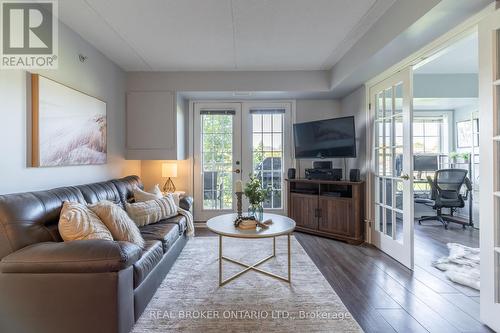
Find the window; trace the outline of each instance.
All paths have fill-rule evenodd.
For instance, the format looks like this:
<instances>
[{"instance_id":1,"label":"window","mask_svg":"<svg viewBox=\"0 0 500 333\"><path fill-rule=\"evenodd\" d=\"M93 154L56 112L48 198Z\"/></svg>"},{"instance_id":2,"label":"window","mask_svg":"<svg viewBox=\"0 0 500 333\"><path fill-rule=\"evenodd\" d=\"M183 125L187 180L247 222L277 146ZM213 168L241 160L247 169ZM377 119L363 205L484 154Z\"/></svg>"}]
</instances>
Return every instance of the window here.
<instances>
[{"instance_id":1,"label":"window","mask_svg":"<svg viewBox=\"0 0 500 333\"><path fill-rule=\"evenodd\" d=\"M443 118L419 117L415 117L413 121L413 142L414 154L438 154L442 152L443 132Z\"/></svg>"},{"instance_id":2,"label":"window","mask_svg":"<svg viewBox=\"0 0 500 333\"><path fill-rule=\"evenodd\" d=\"M281 209L283 206L282 198L283 178L283 135L284 109L250 109L252 120L252 151L253 169L256 176L260 178L263 188L269 188L272 190L264 203L264 208Z\"/></svg>"}]
</instances>

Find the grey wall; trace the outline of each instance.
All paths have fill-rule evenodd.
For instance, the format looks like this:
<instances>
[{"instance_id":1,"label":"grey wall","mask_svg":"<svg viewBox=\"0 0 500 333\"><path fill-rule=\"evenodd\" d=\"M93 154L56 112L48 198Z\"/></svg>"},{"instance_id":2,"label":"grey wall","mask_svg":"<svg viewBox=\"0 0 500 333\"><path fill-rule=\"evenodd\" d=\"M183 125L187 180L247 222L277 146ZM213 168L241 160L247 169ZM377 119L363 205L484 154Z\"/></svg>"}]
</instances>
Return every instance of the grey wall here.
<instances>
[{"instance_id":1,"label":"grey wall","mask_svg":"<svg viewBox=\"0 0 500 333\"><path fill-rule=\"evenodd\" d=\"M194 92L243 91L274 91L329 92L329 81L328 72L319 70L317 71L272 71L256 72L240 71L212 72L133 72L127 73L127 88L130 90L158 90Z\"/></svg>"},{"instance_id":2,"label":"grey wall","mask_svg":"<svg viewBox=\"0 0 500 333\"><path fill-rule=\"evenodd\" d=\"M367 152L366 147L366 132L367 128L366 115L366 90L364 86L362 86L347 96L341 99L341 104L342 116L354 116L355 118L357 143L357 158L353 159L348 159L348 169L356 168L361 170L362 176L364 177L366 170L366 156Z\"/></svg>"},{"instance_id":3,"label":"grey wall","mask_svg":"<svg viewBox=\"0 0 500 333\"><path fill-rule=\"evenodd\" d=\"M331 100L296 100L296 109L295 122L298 123L327 119L342 116L341 103L337 100L329 99ZM297 172L299 172L300 176L304 177L305 168L311 168L313 160L306 159L296 161ZM339 159L324 159L328 161L332 161L335 167L342 167L342 161Z\"/></svg>"},{"instance_id":4,"label":"grey wall","mask_svg":"<svg viewBox=\"0 0 500 333\"><path fill-rule=\"evenodd\" d=\"M99 181L131 174L140 174L140 161L124 161L125 139L125 76L124 72L79 36L65 26L61 24L59 28L59 69L38 72L45 76L101 99L107 102L108 142L108 161L107 165L42 168L27 168L29 161L27 157L28 137L27 121L30 116L30 112L27 108L27 73L20 70L4 70L0 71L0 148L2 158L0 166L0 194L33 190L47 189L53 187L78 184ZM78 59L79 52L89 57L85 63L81 63Z\"/></svg>"}]
</instances>

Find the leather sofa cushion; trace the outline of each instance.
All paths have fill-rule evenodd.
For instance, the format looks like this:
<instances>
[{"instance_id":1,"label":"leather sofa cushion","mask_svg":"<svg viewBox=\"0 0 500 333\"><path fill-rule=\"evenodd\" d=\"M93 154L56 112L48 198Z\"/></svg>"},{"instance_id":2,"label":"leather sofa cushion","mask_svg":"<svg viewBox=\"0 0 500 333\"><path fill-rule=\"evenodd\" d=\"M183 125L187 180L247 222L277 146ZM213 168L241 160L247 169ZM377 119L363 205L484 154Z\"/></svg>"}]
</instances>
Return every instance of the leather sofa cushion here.
<instances>
[{"instance_id":1,"label":"leather sofa cushion","mask_svg":"<svg viewBox=\"0 0 500 333\"><path fill-rule=\"evenodd\" d=\"M143 184L138 176L128 176L120 179L112 180L111 181L115 186L119 194L122 207L125 209L125 202L134 202L133 189L137 187L143 189Z\"/></svg>"},{"instance_id":2,"label":"leather sofa cushion","mask_svg":"<svg viewBox=\"0 0 500 333\"><path fill-rule=\"evenodd\" d=\"M193 198L189 196L182 196L179 200L179 207L185 210L190 211L191 211L193 204Z\"/></svg>"},{"instance_id":3,"label":"leather sofa cushion","mask_svg":"<svg viewBox=\"0 0 500 333\"><path fill-rule=\"evenodd\" d=\"M179 237L179 226L174 223L168 222L168 219L160 222L140 227L141 233L145 240L158 240L162 242L163 251L165 254Z\"/></svg>"},{"instance_id":4,"label":"leather sofa cushion","mask_svg":"<svg viewBox=\"0 0 500 333\"><path fill-rule=\"evenodd\" d=\"M3 273L90 273L113 272L122 270L136 262L141 256L141 249L136 245L126 242L119 242L103 240L79 240L67 242L44 242L31 245L12 253L4 258L0 261L0 268Z\"/></svg>"},{"instance_id":5,"label":"leather sofa cushion","mask_svg":"<svg viewBox=\"0 0 500 333\"><path fill-rule=\"evenodd\" d=\"M174 223L178 225L179 229L179 235L181 235L186 231L187 227L187 221L185 217L181 215L177 215L175 216L161 221L159 222L166 223Z\"/></svg>"},{"instance_id":6,"label":"leather sofa cushion","mask_svg":"<svg viewBox=\"0 0 500 333\"><path fill-rule=\"evenodd\" d=\"M114 183L110 181L96 183L77 186L77 187L81 192L87 204L93 204L104 200L109 201L122 206L120 195Z\"/></svg>"},{"instance_id":7,"label":"leather sofa cushion","mask_svg":"<svg viewBox=\"0 0 500 333\"><path fill-rule=\"evenodd\" d=\"M82 193L75 187L66 187L45 191L4 195L0 196L0 258L29 245L41 242L59 241L60 237L55 237L54 231L57 231L57 226L63 202L67 201L85 203Z\"/></svg>"},{"instance_id":8,"label":"leather sofa cushion","mask_svg":"<svg viewBox=\"0 0 500 333\"><path fill-rule=\"evenodd\" d=\"M161 260L163 256L163 252L162 243L157 240L147 240L140 259L134 263L134 288L138 287L144 280L148 275L157 265Z\"/></svg>"}]
</instances>

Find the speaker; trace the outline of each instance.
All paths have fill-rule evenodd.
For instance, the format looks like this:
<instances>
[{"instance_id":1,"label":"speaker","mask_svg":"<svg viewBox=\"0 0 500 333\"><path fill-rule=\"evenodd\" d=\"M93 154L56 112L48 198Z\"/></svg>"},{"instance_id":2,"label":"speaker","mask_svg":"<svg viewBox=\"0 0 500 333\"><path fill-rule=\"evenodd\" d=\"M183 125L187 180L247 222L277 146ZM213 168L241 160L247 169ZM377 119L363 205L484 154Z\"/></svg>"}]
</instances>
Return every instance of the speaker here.
<instances>
[{"instance_id":1,"label":"speaker","mask_svg":"<svg viewBox=\"0 0 500 333\"><path fill-rule=\"evenodd\" d=\"M288 171L288 179L295 179L296 175L296 169L294 168L289 168Z\"/></svg>"},{"instance_id":2,"label":"speaker","mask_svg":"<svg viewBox=\"0 0 500 333\"><path fill-rule=\"evenodd\" d=\"M351 169L350 171L349 178L351 182L359 182L360 180L360 170L358 169Z\"/></svg>"},{"instance_id":3,"label":"speaker","mask_svg":"<svg viewBox=\"0 0 500 333\"><path fill-rule=\"evenodd\" d=\"M313 161L313 168L316 169L332 169L332 161Z\"/></svg>"}]
</instances>

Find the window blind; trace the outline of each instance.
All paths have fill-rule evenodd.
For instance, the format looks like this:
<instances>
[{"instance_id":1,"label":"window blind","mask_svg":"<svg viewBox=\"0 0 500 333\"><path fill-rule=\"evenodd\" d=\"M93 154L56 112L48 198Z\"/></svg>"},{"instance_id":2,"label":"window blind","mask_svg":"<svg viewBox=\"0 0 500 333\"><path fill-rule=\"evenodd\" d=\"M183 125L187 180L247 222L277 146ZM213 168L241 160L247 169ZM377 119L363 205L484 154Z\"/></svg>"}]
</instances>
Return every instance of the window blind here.
<instances>
[{"instance_id":1,"label":"window blind","mask_svg":"<svg viewBox=\"0 0 500 333\"><path fill-rule=\"evenodd\" d=\"M233 110L201 110L200 113L202 115L235 115L237 111Z\"/></svg>"}]
</instances>

